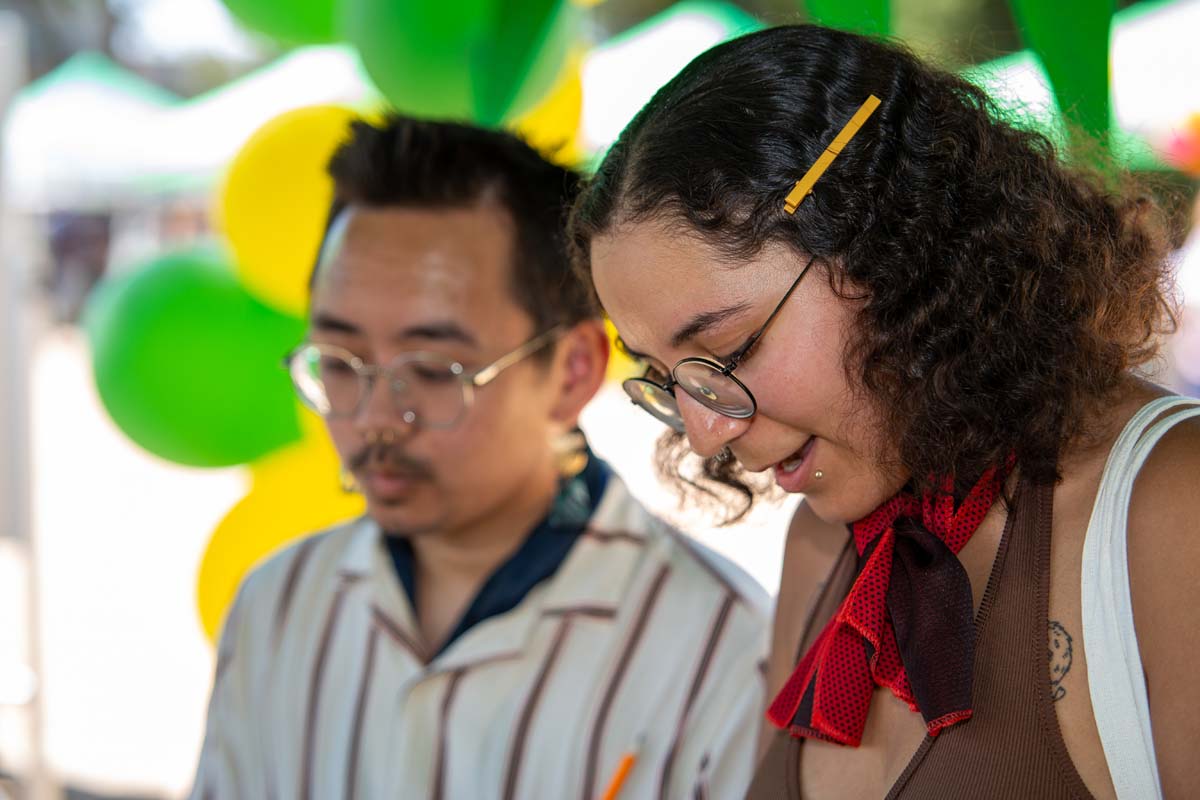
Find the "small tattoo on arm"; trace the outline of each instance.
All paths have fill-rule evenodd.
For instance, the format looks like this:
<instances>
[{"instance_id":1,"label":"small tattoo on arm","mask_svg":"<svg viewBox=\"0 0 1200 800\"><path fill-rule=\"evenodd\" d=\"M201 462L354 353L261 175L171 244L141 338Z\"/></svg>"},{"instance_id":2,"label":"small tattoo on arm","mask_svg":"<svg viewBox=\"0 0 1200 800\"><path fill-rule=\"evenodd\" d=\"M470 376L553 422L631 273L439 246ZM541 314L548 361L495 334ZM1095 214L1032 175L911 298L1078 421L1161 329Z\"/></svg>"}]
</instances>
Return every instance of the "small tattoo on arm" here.
<instances>
[{"instance_id":1,"label":"small tattoo on arm","mask_svg":"<svg viewBox=\"0 0 1200 800\"><path fill-rule=\"evenodd\" d=\"M1066 696L1066 688L1062 684L1071 667L1073 657L1072 638L1059 621L1050 620L1049 628L1048 652L1051 682L1051 700L1056 702Z\"/></svg>"}]
</instances>

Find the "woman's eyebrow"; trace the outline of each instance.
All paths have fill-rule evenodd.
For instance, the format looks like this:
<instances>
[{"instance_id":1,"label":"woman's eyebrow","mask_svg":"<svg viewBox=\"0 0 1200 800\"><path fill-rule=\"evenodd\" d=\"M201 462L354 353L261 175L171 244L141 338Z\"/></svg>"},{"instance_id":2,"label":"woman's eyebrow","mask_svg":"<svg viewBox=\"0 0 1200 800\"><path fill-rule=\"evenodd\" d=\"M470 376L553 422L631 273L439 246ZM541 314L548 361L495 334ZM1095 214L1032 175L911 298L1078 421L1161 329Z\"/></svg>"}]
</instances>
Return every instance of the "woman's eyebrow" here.
<instances>
[{"instance_id":1,"label":"woman's eyebrow","mask_svg":"<svg viewBox=\"0 0 1200 800\"><path fill-rule=\"evenodd\" d=\"M708 331L729 319L745 312L752 306L748 302L742 302L719 310L703 312L695 315L680 327L671 337L671 346L677 349L697 336Z\"/></svg>"}]
</instances>

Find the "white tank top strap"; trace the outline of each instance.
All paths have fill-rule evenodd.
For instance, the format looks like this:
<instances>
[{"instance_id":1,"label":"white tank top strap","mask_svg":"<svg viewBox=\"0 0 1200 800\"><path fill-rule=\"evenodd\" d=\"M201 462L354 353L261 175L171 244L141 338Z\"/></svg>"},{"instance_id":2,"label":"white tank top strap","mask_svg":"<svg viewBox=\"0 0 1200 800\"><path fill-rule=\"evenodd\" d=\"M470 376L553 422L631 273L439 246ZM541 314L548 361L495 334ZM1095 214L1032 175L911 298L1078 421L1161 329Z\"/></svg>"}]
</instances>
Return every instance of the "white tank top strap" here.
<instances>
[{"instance_id":1,"label":"white tank top strap","mask_svg":"<svg viewBox=\"0 0 1200 800\"><path fill-rule=\"evenodd\" d=\"M1150 721L1147 691L1134 624L1130 591L1127 542L1128 513L1134 481L1153 447L1176 423L1200 415L1200 400L1176 396L1157 398L1141 408L1128 422L1109 454L1087 531L1082 556L1081 594L1083 629L1091 702L1109 770L1119 800L1161 799L1162 795Z\"/></svg>"}]
</instances>

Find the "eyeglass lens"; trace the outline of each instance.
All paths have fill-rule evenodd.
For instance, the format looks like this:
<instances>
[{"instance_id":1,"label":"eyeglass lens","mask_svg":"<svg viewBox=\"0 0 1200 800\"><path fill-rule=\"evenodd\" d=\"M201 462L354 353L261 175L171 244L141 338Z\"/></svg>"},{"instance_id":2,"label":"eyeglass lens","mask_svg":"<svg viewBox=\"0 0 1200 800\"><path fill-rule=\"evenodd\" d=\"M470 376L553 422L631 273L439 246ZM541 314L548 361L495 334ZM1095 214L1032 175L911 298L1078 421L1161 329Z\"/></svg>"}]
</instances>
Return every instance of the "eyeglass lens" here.
<instances>
[{"instance_id":1,"label":"eyeglass lens","mask_svg":"<svg viewBox=\"0 0 1200 800\"><path fill-rule=\"evenodd\" d=\"M362 367L357 367L343 355L311 346L300 349L293 357L290 370L293 381L303 401L317 412L330 417L352 416L358 412L375 380L386 380L399 411L413 413L417 423L427 427L448 426L457 421L465 411L469 389L461 378L462 369L456 362L423 355L398 359L387 367L377 371L377 379Z\"/></svg>"}]
</instances>

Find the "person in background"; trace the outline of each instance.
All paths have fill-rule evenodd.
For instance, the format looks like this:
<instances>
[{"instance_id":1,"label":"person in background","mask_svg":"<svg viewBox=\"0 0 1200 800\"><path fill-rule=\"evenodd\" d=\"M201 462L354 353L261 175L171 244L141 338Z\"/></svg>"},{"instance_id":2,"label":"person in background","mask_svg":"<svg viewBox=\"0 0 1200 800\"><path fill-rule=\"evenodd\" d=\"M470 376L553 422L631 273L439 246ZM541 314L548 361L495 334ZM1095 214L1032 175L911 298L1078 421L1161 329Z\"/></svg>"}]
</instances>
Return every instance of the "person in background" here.
<instances>
[{"instance_id":1,"label":"person in background","mask_svg":"<svg viewBox=\"0 0 1200 800\"><path fill-rule=\"evenodd\" d=\"M193 792L194 798L497 798L741 798L751 776L765 689L762 671L769 629L767 595L750 577L649 514L590 448L577 427L578 415L603 381L609 345L589 291L570 270L564 217L580 183L576 173L549 163L511 134L394 116L377 125L357 121L329 166L337 191L312 284L309 334L287 361L300 398L323 416L345 467L344 480L367 497L365 517L309 537L269 559L245 580L222 631L205 739Z\"/></svg>"},{"instance_id":2,"label":"person in background","mask_svg":"<svg viewBox=\"0 0 1200 800\"><path fill-rule=\"evenodd\" d=\"M629 351L646 364L646 375L627 386L635 401L683 433L713 480L740 486L747 473L770 472L781 489L804 495L786 544L769 680L774 698L767 715L777 730L750 791L750 798L1185 798L1200 786L1199 639L1178 605L1200 574L1200 402L1171 394L1136 377L1173 323L1163 215L1150 199L1115 189L1060 158L1044 135L1007 124L982 90L886 42L814 26L787 26L747 35L702 54L656 94L624 131L577 202L571 233L577 256Z\"/></svg>"}]
</instances>

